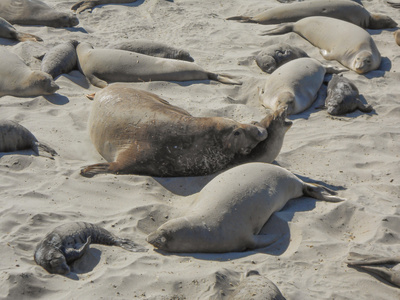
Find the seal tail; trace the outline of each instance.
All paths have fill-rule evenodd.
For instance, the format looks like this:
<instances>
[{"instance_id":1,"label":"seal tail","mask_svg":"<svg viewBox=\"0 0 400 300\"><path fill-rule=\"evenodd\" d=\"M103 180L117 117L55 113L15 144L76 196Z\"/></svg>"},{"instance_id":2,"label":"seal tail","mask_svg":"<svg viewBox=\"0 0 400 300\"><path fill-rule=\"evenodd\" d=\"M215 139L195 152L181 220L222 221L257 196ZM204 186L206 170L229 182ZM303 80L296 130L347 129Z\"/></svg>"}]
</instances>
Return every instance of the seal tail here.
<instances>
[{"instance_id":1,"label":"seal tail","mask_svg":"<svg viewBox=\"0 0 400 300\"><path fill-rule=\"evenodd\" d=\"M207 74L209 79L212 80L218 81L225 84L241 85L242 83L242 82L235 80L234 80L232 76L224 74L225 75L213 73L210 72Z\"/></svg>"},{"instance_id":2,"label":"seal tail","mask_svg":"<svg viewBox=\"0 0 400 300\"><path fill-rule=\"evenodd\" d=\"M16 35L16 39L21 42L27 41L31 41L42 42L43 40L39 37L31 34L19 32L17 32Z\"/></svg>"},{"instance_id":3,"label":"seal tail","mask_svg":"<svg viewBox=\"0 0 400 300\"><path fill-rule=\"evenodd\" d=\"M115 245L120 247L128 251L133 252L146 252L149 250L139 245L128 239L117 239L115 243Z\"/></svg>"},{"instance_id":4,"label":"seal tail","mask_svg":"<svg viewBox=\"0 0 400 300\"><path fill-rule=\"evenodd\" d=\"M256 21L252 20L252 17L244 16L234 16L232 17L226 18L226 20L234 20L239 21L243 23L257 23Z\"/></svg>"},{"instance_id":5,"label":"seal tail","mask_svg":"<svg viewBox=\"0 0 400 300\"><path fill-rule=\"evenodd\" d=\"M279 35L287 33L294 31L293 30L294 23L285 23L287 24L280 25L274 28L269 30L264 31L259 35Z\"/></svg>"},{"instance_id":6,"label":"seal tail","mask_svg":"<svg viewBox=\"0 0 400 300\"><path fill-rule=\"evenodd\" d=\"M346 199L336 196L337 192L334 191L318 184L304 183L303 190L303 194L304 196L308 196L316 199L331 202L338 202L345 201Z\"/></svg>"}]
</instances>

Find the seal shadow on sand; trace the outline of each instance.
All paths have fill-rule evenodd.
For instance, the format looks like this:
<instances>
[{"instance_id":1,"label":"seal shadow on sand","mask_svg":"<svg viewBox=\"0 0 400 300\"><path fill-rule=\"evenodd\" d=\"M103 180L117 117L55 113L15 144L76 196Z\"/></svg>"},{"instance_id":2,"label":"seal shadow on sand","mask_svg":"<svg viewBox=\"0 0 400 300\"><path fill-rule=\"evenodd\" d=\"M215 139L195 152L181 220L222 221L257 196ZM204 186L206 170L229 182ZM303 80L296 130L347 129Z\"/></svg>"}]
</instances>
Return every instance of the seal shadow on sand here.
<instances>
[{"instance_id":1,"label":"seal shadow on sand","mask_svg":"<svg viewBox=\"0 0 400 300\"><path fill-rule=\"evenodd\" d=\"M380 67L376 70L374 70L362 75L368 79L378 78L380 77L384 77L385 73L390 71L392 67L392 64L389 58L386 57L382 57Z\"/></svg>"},{"instance_id":2,"label":"seal shadow on sand","mask_svg":"<svg viewBox=\"0 0 400 300\"><path fill-rule=\"evenodd\" d=\"M20 41L10 39L2 38L0 38L0 45L5 46L13 46L21 42L18 42Z\"/></svg>"},{"instance_id":3,"label":"seal shadow on sand","mask_svg":"<svg viewBox=\"0 0 400 300\"><path fill-rule=\"evenodd\" d=\"M69 101L68 97L64 96L65 95L61 95L57 93L56 94L46 95L43 96L46 100L53 104L58 105L64 105L68 103L69 103Z\"/></svg>"}]
</instances>

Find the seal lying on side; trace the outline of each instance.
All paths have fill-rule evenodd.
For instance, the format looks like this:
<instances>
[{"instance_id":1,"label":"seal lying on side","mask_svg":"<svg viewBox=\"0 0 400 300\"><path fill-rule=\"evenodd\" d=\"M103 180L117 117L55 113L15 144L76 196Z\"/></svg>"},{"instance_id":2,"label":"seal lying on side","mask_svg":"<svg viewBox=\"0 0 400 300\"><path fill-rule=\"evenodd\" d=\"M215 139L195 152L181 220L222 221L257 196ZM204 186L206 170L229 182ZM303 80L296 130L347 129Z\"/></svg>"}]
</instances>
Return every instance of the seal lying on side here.
<instances>
[{"instance_id":1,"label":"seal lying on side","mask_svg":"<svg viewBox=\"0 0 400 300\"><path fill-rule=\"evenodd\" d=\"M73 222L58 226L43 239L37 246L34 255L34 259L37 264L41 266L50 273L61 274L66 274L70 272L70 268L68 264L82 257L86 252L91 244L115 245L132 252L143 252L148 250L138 245L132 241L127 239L121 239L108 231L94 224L83 222Z\"/></svg>"},{"instance_id":2,"label":"seal lying on side","mask_svg":"<svg viewBox=\"0 0 400 300\"><path fill-rule=\"evenodd\" d=\"M328 85L327 97L325 101L325 107L327 108L327 112L332 115L340 115L353 112L357 109L363 112L368 113L372 111L372 106L363 104L359 97L359 92L357 88L350 80L346 78L341 75L334 74Z\"/></svg>"},{"instance_id":3,"label":"seal lying on side","mask_svg":"<svg viewBox=\"0 0 400 300\"><path fill-rule=\"evenodd\" d=\"M132 3L138 1L136 0L83 0L85 1L80 1L75 4L70 9L77 12L75 13L79 13L85 10L90 9L90 12L96 6L106 4L115 4Z\"/></svg>"},{"instance_id":4,"label":"seal lying on side","mask_svg":"<svg viewBox=\"0 0 400 300\"><path fill-rule=\"evenodd\" d=\"M50 147L46 145L39 142L35 137L28 129L21 125L13 121L9 120L0 120L0 152L12 152L20 150L32 149L37 155L49 157L45 155L42 155L42 151L46 152L53 156L57 155L57 152Z\"/></svg>"},{"instance_id":5,"label":"seal lying on side","mask_svg":"<svg viewBox=\"0 0 400 300\"><path fill-rule=\"evenodd\" d=\"M175 48L171 46L161 43L150 40L142 39L135 39L128 42L123 42L108 46L107 48L114 49L124 50L143 54L158 57L175 59L188 61L193 62L194 60L186 50Z\"/></svg>"},{"instance_id":6,"label":"seal lying on side","mask_svg":"<svg viewBox=\"0 0 400 300\"><path fill-rule=\"evenodd\" d=\"M28 41L44 41L39 37L31 34L19 32L8 22L4 19L0 17L0 37L2 38L13 39L17 40L21 42Z\"/></svg>"},{"instance_id":7,"label":"seal lying on side","mask_svg":"<svg viewBox=\"0 0 400 300\"><path fill-rule=\"evenodd\" d=\"M394 32L394 35L396 44L400 46L400 30L398 30Z\"/></svg>"},{"instance_id":8,"label":"seal lying on side","mask_svg":"<svg viewBox=\"0 0 400 300\"><path fill-rule=\"evenodd\" d=\"M290 172L278 166L264 163L250 163L238 166L222 173L209 182L199 193L194 204L184 216L167 221L147 237L147 241L158 249L170 252L211 252L215 253L241 251L258 248L266 247L277 239L277 236L265 235L257 235L274 212L281 210L290 199L307 196L322 200L333 202L344 201L339 197L335 196L336 193L320 185L305 183Z\"/></svg>"},{"instance_id":9,"label":"seal lying on side","mask_svg":"<svg viewBox=\"0 0 400 300\"><path fill-rule=\"evenodd\" d=\"M239 20L243 22L248 22L264 24L277 24L291 22L295 22L301 19L312 16L322 16L334 18L349 22L364 28L374 29L393 28L397 26L397 24L393 19L388 16L380 14L371 14L361 5L353 1L341 0L316 0L314 1L308 1L279 6L269 9L264 12L253 17L239 16L228 18L228 20Z\"/></svg>"},{"instance_id":10,"label":"seal lying on side","mask_svg":"<svg viewBox=\"0 0 400 300\"><path fill-rule=\"evenodd\" d=\"M325 17L308 17L294 23L289 23L264 32L264 35L273 35L282 34L290 32L295 32L307 40L315 46L321 49L321 55L328 60L336 60L346 67L360 74L366 73L379 68L381 61L381 55L375 43L368 32L361 28L351 23L336 19Z\"/></svg>"},{"instance_id":11,"label":"seal lying on side","mask_svg":"<svg viewBox=\"0 0 400 300\"><path fill-rule=\"evenodd\" d=\"M41 71L33 71L16 55L10 52L4 48L0 48L0 96L9 95L22 97L46 95L55 93L59 88L50 75Z\"/></svg>"},{"instance_id":12,"label":"seal lying on side","mask_svg":"<svg viewBox=\"0 0 400 300\"><path fill-rule=\"evenodd\" d=\"M400 256L391 258L380 257L368 255L364 255L352 252L350 252L348 257L347 264L356 268L367 272L371 274L375 275L400 288L400 271L390 268L383 266L377 266L380 265L395 265L400 263Z\"/></svg>"},{"instance_id":13,"label":"seal lying on side","mask_svg":"<svg viewBox=\"0 0 400 300\"><path fill-rule=\"evenodd\" d=\"M72 14L57 11L43 2L38 0L2 0L0 3L0 16L12 24L27 25L40 25L52 27L71 27L79 24L79 20Z\"/></svg>"},{"instance_id":14,"label":"seal lying on side","mask_svg":"<svg viewBox=\"0 0 400 300\"><path fill-rule=\"evenodd\" d=\"M301 49L297 47L284 43L280 43L269 46L262 51L258 53L255 59L258 66L265 72L270 74L282 65L292 60L303 57L308 57L307 53Z\"/></svg>"},{"instance_id":15,"label":"seal lying on side","mask_svg":"<svg viewBox=\"0 0 400 300\"><path fill-rule=\"evenodd\" d=\"M210 174L225 168L238 155L248 155L253 148L267 137L267 132L265 128L253 125L242 124L230 119L218 117L194 117L184 110L170 104L156 95L148 92L134 89L117 84L113 84L97 93L95 96L88 124L92 141L98 151L109 163L102 163L86 167L80 172L84 176L90 177L100 173L128 173L155 176L189 176Z\"/></svg>"},{"instance_id":16,"label":"seal lying on side","mask_svg":"<svg viewBox=\"0 0 400 300\"><path fill-rule=\"evenodd\" d=\"M112 49L95 49L88 43L81 43L77 46L78 66L81 71L93 85L102 88L106 87L108 82L130 82L153 81L180 81L203 80L211 79L228 84L240 84L240 82L233 80L229 76L212 73L206 71L194 63L184 61L160 58L122 50Z\"/></svg>"}]
</instances>

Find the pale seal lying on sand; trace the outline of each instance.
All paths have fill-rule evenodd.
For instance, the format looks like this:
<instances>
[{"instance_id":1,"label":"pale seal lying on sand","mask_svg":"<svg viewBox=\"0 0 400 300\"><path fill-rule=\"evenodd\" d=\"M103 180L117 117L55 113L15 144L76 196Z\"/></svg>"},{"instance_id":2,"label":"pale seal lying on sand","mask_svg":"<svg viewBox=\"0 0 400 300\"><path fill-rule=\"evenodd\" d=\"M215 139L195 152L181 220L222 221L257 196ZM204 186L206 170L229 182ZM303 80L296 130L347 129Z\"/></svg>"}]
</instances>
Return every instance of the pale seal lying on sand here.
<instances>
[{"instance_id":1,"label":"pale seal lying on sand","mask_svg":"<svg viewBox=\"0 0 400 300\"><path fill-rule=\"evenodd\" d=\"M392 268L377 265L396 265L400 263L400 256L389 258L368 255L364 255L352 252L350 252L348 257L347 264L354 267L365 271L371 274L375 275L400 288L400 270L395 270Z\"/></svg>"},{"instance_id":2,"label":"pale seal lying on sand","mask_svg":"<svg viewBox=\"0 0 400 300\"><path fill-rule=\"evenodd\" d=\"M34 259L37 264L41 266L50 273L61 274L66 274L70 272L70 268L68 264L82 257L89 248L90 243L97 244L112 245L121 247L126 250L133 252L143 252L148 250L130 240L117 237L108 231L94 224L83 222L73 222L58 226L43 239L37 246L34 255Z\"/></svg>"},{"instance_id":3,"label":"pale seal lying on sand","mask_svg":"<svg viewBox=\"0 0 400 300\"><path fill-rule=\"evenodd\" d=\"M57 11L41 1L37 0L0 0L0 16L12 24L29 25L40 25L52 27L72 27L79 24L79 20L71 13L66 13Z\"/></svg>"},{"instance_id":4,"label":"pale seal lying on sand","mask_svg":"<svg viewBox=\"0 0 400 300\"><path fill-rule=\"evenodd\" d=\"M81 43L77 46L78 66L81 71L93 85L102 88L106 87L108 82L131 82L154 81L181 81L204 80L214 80L228 84L242 84L226 75L221 75L205 71L204 69L194 63L184 61L155 57L127 51L114 49L93 49L93 46L86 42Z\"/></svg>"},{"instance_id":5,"label":"pale seal lying on sand","mask_svg":"<svg viewBox=\"0 0 400 300\"><path fill-rule=\"evenodd\" d=\"M366 73L379 68L381 61L381 55L375 43L368 32L361 28L348 22L332 18L324 17L308 17L294 23L289 23L270 30L265 31L262 35L273 35L282 34L290 32L295 32L307 40L315 46L321 49L321 55L328 60L336 60L348 68L360 74Z\"/></svg>"},{"instance_id":6,"label":"pale seal lying on sand","mask_svg":"<svg viewBox=\"0 0 400 300\"><path fill-rule=\"evenodd\" d=\"M380 14L371 14L361 5L353 1L341 0L316 0L314 1L308 1L279 6L269 9L264 12L253 17L239 16L228 18L228 20L239 20L243 22L248 22L264 24L277 24L297 21L304 18L314 16L324 16L343 20L364 28L374 29L393 28L397 26L397 24L393 19L388 16Z\"/></svg>"},{"instance_id":7,"label":"pale seal lying on sand","mask_svg":"<svg viewBox=\"0 0 400 300\"><path fill-rule=\"evenodd\" d=\"M258 235L262 228L274 212L281 210L290 199L306 196L326 201L337 202L345 200L336 196L336 192L330 190L320 185L305 183L290 172L278 166L264 163L250 163L238 166L224 172L213 179L200 191L195 202L184 216L167 221L147 237L147 241L158 249L170 252L211 252L215 253L241 251L265 247L271 244L279 237L274 235Z\"/></svg>"},{"instance_id":8,"label":"pale seal lying on sand","mask_svg":"<svg viewBox=\"0 0 400 300\"><path fill-rule=\"evenodd\" d=\"M257 55L255 59L258 66L265 72L270 74L282 65L292 60L303 57L308 57L307 53L301 49L297 47L284 43L279 43L267 47L259 53Z\"/></svg>"},{"instance_id":9,"label":"pale seal lying on sand","mask_svg":"<svg viewBox=\"0 0 400 300\"><path fill-rule=\"evenodd\" d=\"M50 158L53 156L58 155L56 151L50 147L44 144L39 142L36 138L28 129L21 125L13 121L9 120L0 120L0 152L14 152L14 151L31 149L38 155ZM52 156L43 155L43 152L46 152Z\"/></svg>"},{"instance_id":10,"label":"pale seal lying on sand","mask_svg":"<svg viewBox=\"0 0 400 300\"><path fill-rule=\"evenodd\" d=\"M85 1L80 1L75 4L70 9L77 12L75 13L79 13L85 10L90 9L90 12L96 6L106 4L115 4L132 3L138 1L136 0L83 0Z\"/></svg>"},{"instance_id":11,"label":"pale seal lying on sand","mask_svg":"<svg viewBox=\"0 0 400 300\"><path fill-rule=\"evenodd\" d=\"M400 30L398 30L394 32L394 35L396 44L400 46Z\"/></svg>"},{"instance_id":12,"label":"pale seal lying on sand","mask_svg":"<svg viewBox=\"0 0 400 300\"><path fill-rule=\"evenodd\" d=\"M156 95L148 92L134 89L117 84L113 84L97 93L95 96L88 124L92 141L98 151L109 163L102 163L86 167L80 173L88 177L101 173L125 174L129 173L156 176L187 176L211 174L224 168L239 155L248 155L257 144L267 138L267 132L265 128L253 125L242 124L230 119L218 117L194 117L184 110L170 104Z\"/></svg>"},{"instance_id":13,"label":"pale seal lying on sand","mask_svg":"<svg viewBox=\"0 0 400 300\"><path fill-rule=\"evenodd\" d=\"M357 88L350 80L346 78L341 75L334 74L328 85L327 97L325 101L325 107L328 113L332 115L340 115L353 112L357 109L363 112L367 113L371 112L373 108L369 105L363 104L359 97L359 92Z\"/></svg>"},{"instance_id":14,"label":"pale seal lying on sand","mask_svg":"<svg viewBox=\"0 0 400 300\"><path fill-rule=\"evenodd\" d=\"M50 75L41 71L33 71L16 55L10 52L4 48L0 48L0 96L8 95L24 97L33 96L46 95L55 93L59 88Z\"/></svg>"},{"instance_id":15,"label":"pale seal lying on sand","mask_svg":"<svg viewBox=\"0 0 400 300\"><path fill-rule=\"evenodd\" d=\"M124 50L143 54L158 57L175 59L188 61L193 62L194 60L186 50L180 49L161 43L150 40L142 39L135 39L127 42L123 42L111 45L106 48Z\"/></svg>"},{"instance_id":16,"label":"pale seal lying on sand","mask_svg":"<svg viewBox=\"0 0 400 300\"><path fill-rule=\"evenodd\" d=\"M21 42L28 41L44 41L39 37L31 34L19 32L8 22L4 19L0 17L0 37L2 38L13 39L17 40Z\"/></svg>"}]
</instances>

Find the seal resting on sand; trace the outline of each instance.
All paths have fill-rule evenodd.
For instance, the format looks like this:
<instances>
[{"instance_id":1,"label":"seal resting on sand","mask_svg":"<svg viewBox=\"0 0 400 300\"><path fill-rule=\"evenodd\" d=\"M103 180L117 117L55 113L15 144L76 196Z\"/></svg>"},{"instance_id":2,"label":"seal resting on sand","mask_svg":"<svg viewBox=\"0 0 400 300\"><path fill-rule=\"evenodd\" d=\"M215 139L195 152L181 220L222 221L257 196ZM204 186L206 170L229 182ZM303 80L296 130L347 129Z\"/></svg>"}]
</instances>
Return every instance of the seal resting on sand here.
<instances>
[{"instance_id":1,"label":"seal resting on sand","mask_svg":"<svg viewBox=\"0 0 400 300\"><path fill-rule=\"evenodd\" d=\"M10 52L4 48L0 48L0 96L9 95L20 97L47 95L55 93L59 88L50 75L41 71L33 71L16 55Z\"/></svg>"},{"instance_id":2,"label":"seal resting on sand","mask_svg":"<svg viewBox=\"0 0 400 300\"><path fill-rule=\"evenodd\" d=\"M184 61L155 57L127 51L115 49L93 49L93 46L88 43L81 43L77 46L78 66L81 71L88 79L90 83L98 87L103 88L107 86L107 82L131 82L154 81L180 81L203 80L216 80L223 83L230 84L240 84L240 82L233 80L229 76L212 73L206 71L194 63Z\"/></svg>"},{"instance_id":3,"label":"seal resting on sand","mask_svg":"<svg viewBox=\"0 0 400 300\"><path fill-rule=\"evenodd\" d=\"M102 163L85 167L80 174L89 177L101 173L125 174L129 173L156 176L190 176L211 174L224 168L239 155L248 155L257 144L267 138L267 129L254 125L242 124L230 119L219 117L194 117L184 110L171 104L152 93L131 88L118 84L114 84L96 93L89 119L88 126L92 141L98 151L109 163Z\"/></svg>"},{"instance_id":4,"label":"seal resting on sand","mask_svg":"<svg viewBox=\"0 0 400 300\"><path fill-rule=\"evenodd\" d=\"M396 44L400 46L400 30L398 30L394 32L394 35Z\"/></svg>"},{"instance_id":5,"label":"seal resting on sand","mask_svg":"<svg viewBox=\"0 0 400 300\"><path fill-rule=\"evenodd\" d=\"M295 32L307 40L315 46L321 49L321 55L328 60L336 60L346 67L360 74L363 74L379 68L381 61L381 55L375 43L369 33L363 29L355 25L348 22L332 18L324 17L307 17L294 23L290 23L279 26L277 28L265 31L262 35L276 35L291 32Z\"/></svg>"},{"instance_id":6,"label":"seal resting on sand","mask_svg":"<svg viewBox=\"0 0 400 300\"><path fill-rule=\"evenodd\" d=\"M68 264L82 257L89 248L91 243L95 244L112 245L121 247L126 250L133 252L143 252L148 250L130 240L117 237L108 231L94 224L83 222L73 222L58 226L53 231L46 235L44 239L37 245L34 255L34 259L37 264L41 266L50 273L61 274L66 274L70 272L70 268Z\"/></svg>"},{"instance_id":7,"label":"seal resting on sand","mask_svg":"<svg viewBox=\"0 0 400 300\"><path fill-rule=\"evenodd\" d=\"M336 196L335 192L320 185L305 183L290 172L276 165L261 163L248 163L230 169L217 176L206 185L199 193L192 207L181 217L167 221L147 237L147 241L158 249L170 252L181 252L185 253L202 252L220 253L225 252L232 252L265 247L271 244L279 237L275 235L258 235L261 230L273 213L281 210L290 199L306 196L326 201L337 202L345 200Z\"/></svg>"},{"instance_id":8,"label":"seal resting on sand","mask_svg":"<svg viewBox=\"0 0 400 300\"><path fill-rule=\"evenodd\" d=\"M4 19L0 17L0 37L2 38L13 39L17 40L21 42L28 41L44 41L39 37L31 34L19 32L8 22Z\"/></svg>"},{"instance_id":9,"label":"seal resting on sand","mask_svg":"<svg viewBox=\"0 0 400 300\"><path fill-rule=\"evenodd\" d=\"M88 9L91 11L96 6L106 4L117 4L132 3L138 1L136 0L83 0L85 1L80 1L75 4L70 9L77 12L75 13L79 13L83 11Z\"/></svg>"},{"instance_id":10,"label":"seal resting on sand","mask_svg":"<svg viewBox=\"0 0 400 300\"><path fill-rule=\"evenodd\" d=\"M295 3L288 5L283 5L268 9L268 10L253 17L239 16L228 18L228 20L238 20L244 22L258 23L267 25L270 24L277 24L297 21L304 18L314 16L324 16L338 19L352 23L363 28L376 29L393 28L397 26L397 24L391 17L381 14L372 14L366 10L363 6L353 1L341 0L316 0L314 1L307 1Z\"/></svg>"}]
</instances>

